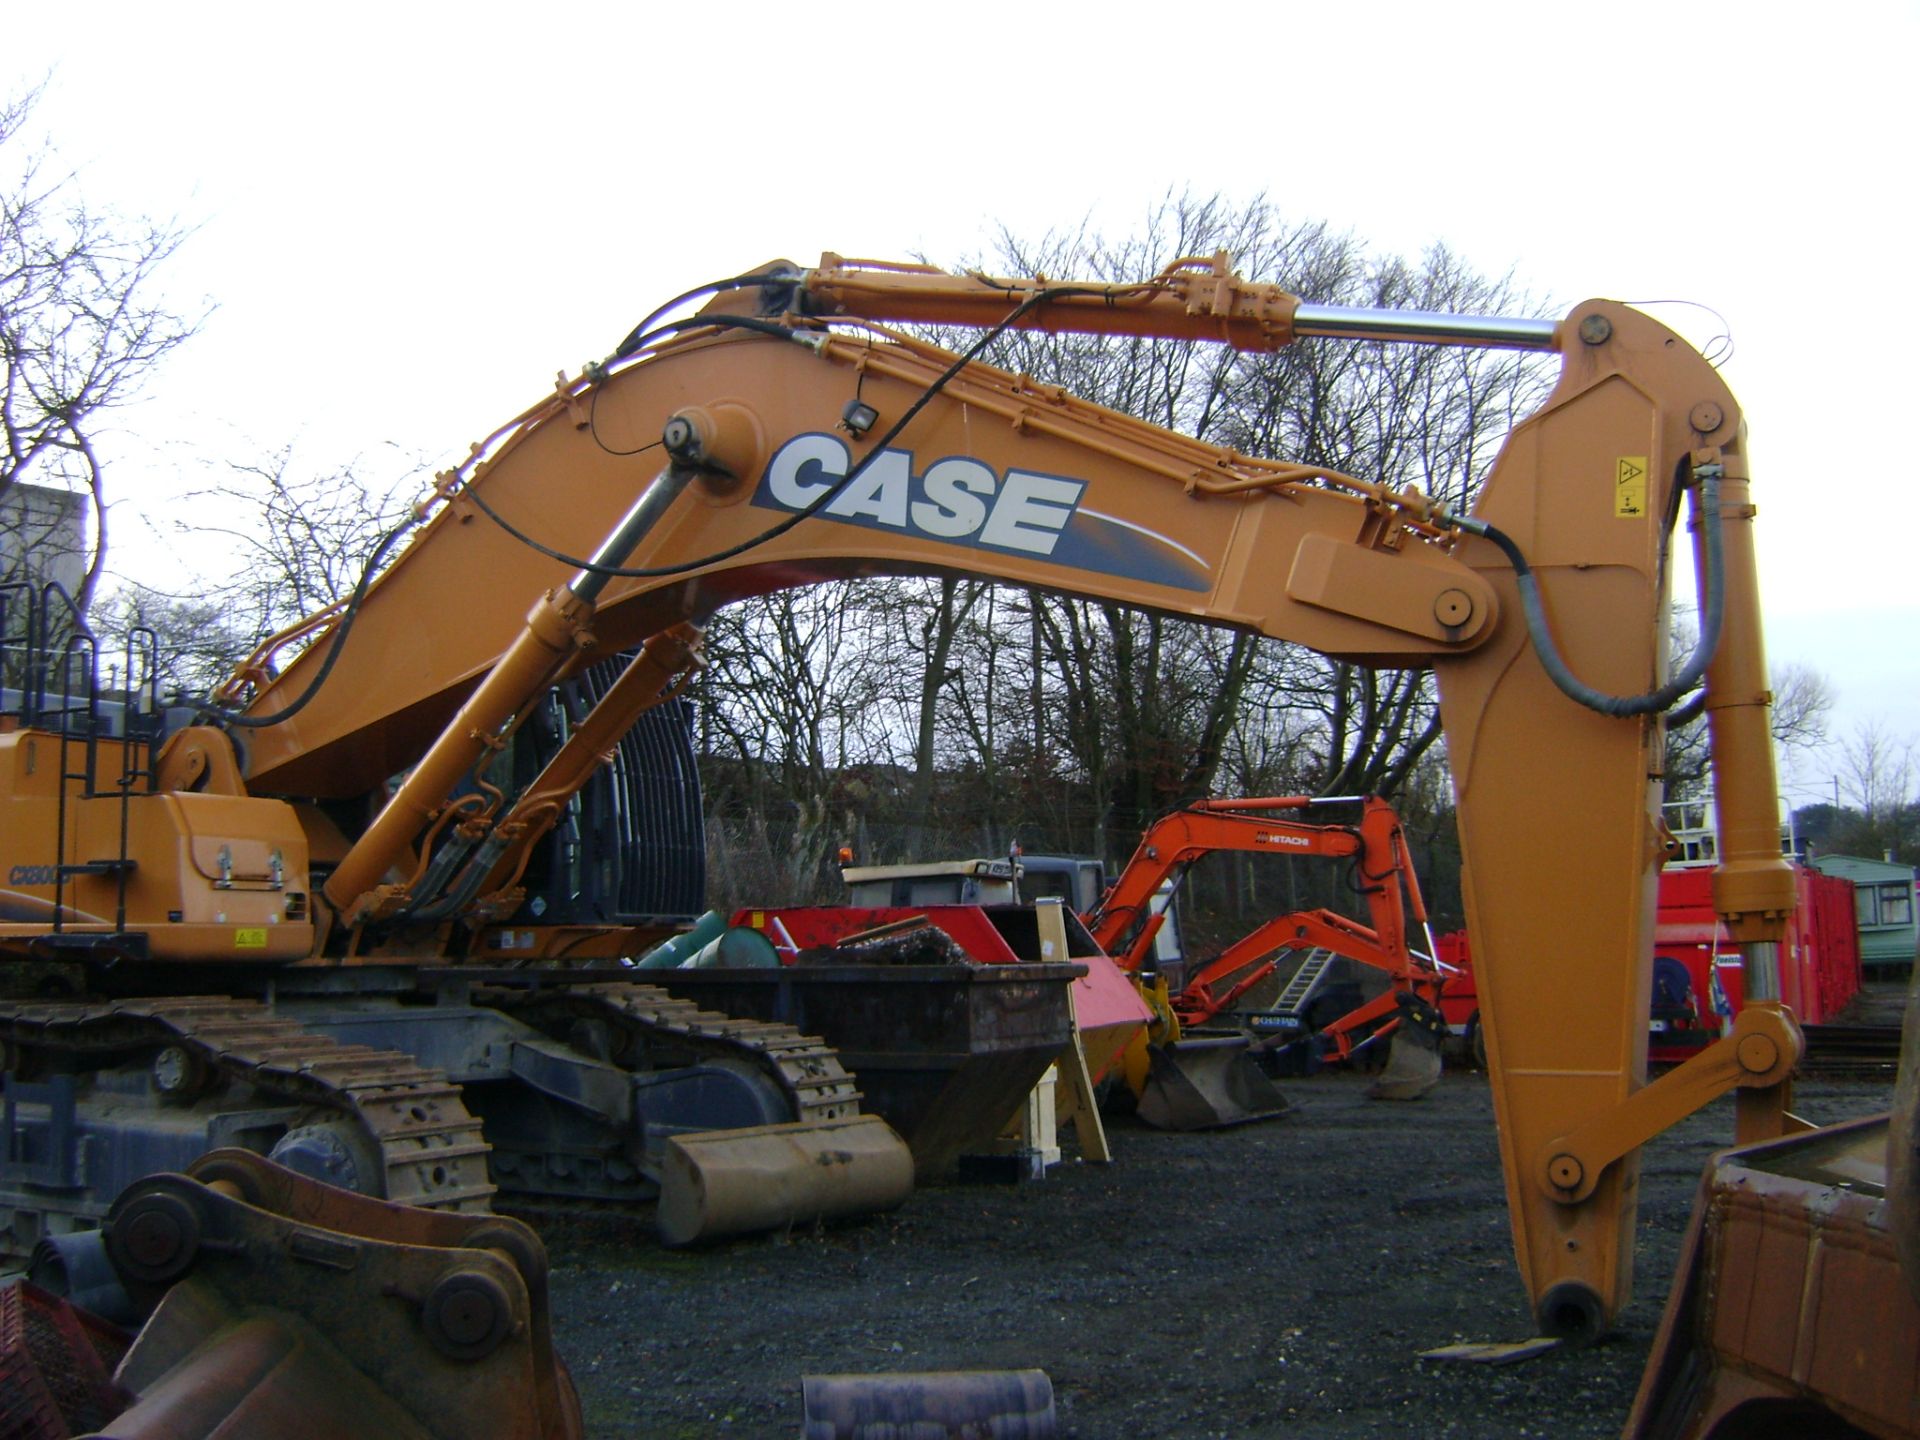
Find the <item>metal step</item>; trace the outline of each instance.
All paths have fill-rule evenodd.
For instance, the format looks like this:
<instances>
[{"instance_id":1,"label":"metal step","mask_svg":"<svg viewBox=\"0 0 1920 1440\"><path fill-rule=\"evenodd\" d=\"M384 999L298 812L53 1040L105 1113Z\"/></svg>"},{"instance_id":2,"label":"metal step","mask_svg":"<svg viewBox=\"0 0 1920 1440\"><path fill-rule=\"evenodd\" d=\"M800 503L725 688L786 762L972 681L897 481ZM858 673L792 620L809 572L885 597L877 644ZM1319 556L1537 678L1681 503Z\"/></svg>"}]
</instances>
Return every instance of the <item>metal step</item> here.
<instances>
[{"instance_id":1,"label":"metal step","mask_svg":"<svg viewBox=\"0 0 1920 1440\"><path fill-rule=\"evenodd\" d=\"M1273 1014L1299 1015L1313 998L1338 956L1327 948L1317 947L1309 951L1272 1006Z\"/></svg>"}]
</instances>

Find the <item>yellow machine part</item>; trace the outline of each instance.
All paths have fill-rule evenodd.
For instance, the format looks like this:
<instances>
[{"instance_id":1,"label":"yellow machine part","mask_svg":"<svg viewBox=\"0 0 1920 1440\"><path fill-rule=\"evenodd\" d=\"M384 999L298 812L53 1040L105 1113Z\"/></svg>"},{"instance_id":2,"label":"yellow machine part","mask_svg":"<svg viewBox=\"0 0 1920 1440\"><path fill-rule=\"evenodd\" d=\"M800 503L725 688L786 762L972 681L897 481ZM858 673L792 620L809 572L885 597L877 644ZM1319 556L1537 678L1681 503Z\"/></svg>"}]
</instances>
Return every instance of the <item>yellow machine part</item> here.
<instances>
[{"instance_id":1,"label":"yellow machine part","mask_svg":"<svg viewBox=\"0 0 1920 1440\"><path fill-rule=\"evenodd\" d=\"M75 935L141 931L154 957L249 962L306 959L313 946L306 835L292 806L276 800L190 792L82 794L78 780L66 778L66 803L62 814L63 747L59 736L24 729L0 735L0 804L9 818L0 838L0 941L44 937L57 916L60 931ZM119 773L118 741L100 740L96 770L110 776Z\"/></svg>"},{"instance_id":2,"label":"yellow machine part","mask_svg":"<svg viewBox=\"0 0 1920 1440\"><path fill-rule=\"evenodd\" d=\"M912 1192L914 1160L904 1141L878 1116L860 1115L822 1122L777 1124L736 1130L699 1132L670 1139L661 1172L657 1224L663 1242L673 1245L893 1209Z\"/></svg>"}]
</instances>

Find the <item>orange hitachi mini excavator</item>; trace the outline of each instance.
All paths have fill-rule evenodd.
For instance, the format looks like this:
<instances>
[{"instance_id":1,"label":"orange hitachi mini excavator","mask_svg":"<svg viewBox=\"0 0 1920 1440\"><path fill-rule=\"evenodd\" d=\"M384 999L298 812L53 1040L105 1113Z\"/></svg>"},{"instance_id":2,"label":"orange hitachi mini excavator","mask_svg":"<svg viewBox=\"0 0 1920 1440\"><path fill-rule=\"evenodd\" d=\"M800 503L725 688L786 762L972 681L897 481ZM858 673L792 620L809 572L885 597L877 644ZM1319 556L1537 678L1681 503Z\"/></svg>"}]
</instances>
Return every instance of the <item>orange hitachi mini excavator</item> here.
<instances>
[{"instance_id":1,"label":"orange hitachi mini excavator","mask_svg":"<svg viewBox=\"0 0 1920 1440\"><path fill-rule=\"evenodd\" d=\"M1157 1017L1152 1032L1125 1053L1126 1079L1149 1119L1176 1129L1218 1122L1243 1109L1238 1092L1247 1085L1240 1037L1192 1034L1229 1011L1291 957L1298 963L1288 987L1302 998L1337 958L1382 971L1388 988L1318 1028L1333 1055L1348 1059L1359 1042L1392 1036L1391 1058L1372 1090L1379 1098L1412 1099L1431 1089L1440 1076L1438 999L1444 976L1433 960L1430 936L1424 953L1414 950L1411 926L1427 927L1425 908L1398 815L1379 797L1305 797L1209 798L1170 812L1147 827L1127 864L1085 922L1097 942L1137 979ZM1367 904L1368 924L1322 907L1274 915L1184 975L1173 993L1155 963L1156 942L1179 887L1197 861L1216 851L1348 860L1354 887ZM1249 1018L1257 1033L1263 1020L1280 1026L1273 1038L1298 1034L1297 1003ZM1355 807L1361 811L1356 824L1309 818Z\"/></svg>"}]
</instances>

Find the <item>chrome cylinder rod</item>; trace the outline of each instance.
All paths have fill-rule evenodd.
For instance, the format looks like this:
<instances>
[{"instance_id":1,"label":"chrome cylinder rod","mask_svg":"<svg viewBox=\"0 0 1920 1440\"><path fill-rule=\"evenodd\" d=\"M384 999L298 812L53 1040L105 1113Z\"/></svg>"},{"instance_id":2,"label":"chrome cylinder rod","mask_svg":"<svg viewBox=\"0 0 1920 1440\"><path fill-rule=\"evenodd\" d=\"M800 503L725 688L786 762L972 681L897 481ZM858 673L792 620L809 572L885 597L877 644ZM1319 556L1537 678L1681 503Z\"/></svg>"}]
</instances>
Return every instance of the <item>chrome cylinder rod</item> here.
<instances>
[{"instance_id":1,"label":"chrome cylinder rod","mask_svg":"<svg viewBox=\"0 0 1920 1440\"><path fill-rule=\"evenodd\" d=\"M1779 958L1780 946L1775 942L1748 942L1740 946L1742 957L1744 1001L1750 1003L1765 1001L1778 1002L1782 997Z\"/></svg>"},{"instance_id":2,"label":"chrome cylinder rod","mask_svg":"<svg viewBox=\"0 0 1920 1440\"><path fill-rule=\"evenodd\" d=\"M1555 339L1558 320L1470 315L1391 309L1377 309L1301 303L1294 312L1293 328L1296 335L1358 339L1378 339L1411 342L1482 344L1491 347L1549 351L1559 349Z\"/></svg>"},{"instance_id":3,"label":"chrome cylinder rod","mask_svg":"<svg viewBox=\"0 0 1920 1440\"><path fill-rule=\"evenodd\" d=\"M650 483L591 559L591 566L618 568L671 506L698 472L676 461L663 468ZM594 602L612 577L597 567L579 570L568 584L572 594L589 603Z\"/></svg>"}]
</instances>

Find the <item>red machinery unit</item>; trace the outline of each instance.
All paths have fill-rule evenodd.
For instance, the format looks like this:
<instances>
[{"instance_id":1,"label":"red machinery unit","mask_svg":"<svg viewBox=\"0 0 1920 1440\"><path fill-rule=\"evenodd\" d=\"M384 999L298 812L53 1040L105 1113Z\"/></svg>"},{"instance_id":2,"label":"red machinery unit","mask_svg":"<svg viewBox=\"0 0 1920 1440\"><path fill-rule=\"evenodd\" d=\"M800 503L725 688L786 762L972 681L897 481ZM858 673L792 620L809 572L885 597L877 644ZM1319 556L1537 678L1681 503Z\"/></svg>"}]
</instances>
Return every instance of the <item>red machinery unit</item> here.
<instances>
[{"instance_id":1,"label":"red machinery unit","mask_svg":"<svg viewBox=\"0 0 1920 1440\"><path fill-rule=\"evenodd\" d=\"M1656 934L1654 1015L1650 1023L1650 1059L1679 1061L1719 1036L1723 1025L1745 1003L1740 954L1717 921L1712 905L1710 869L1668 869L1661 875ZM1781 999L1803 1024L1829 1023L1861 987L1861 970L1853 888L1849 881L1796 865L1797 904L1780 960Z\"/></svg>"},{"instance_id":2,"label":"red machinery unit","mask_svg":"<svg viewBox=\"0 0 1920 1440\"><path fill-rule=\"evenodd\" d=\"M1713 912L1710 867L1671 867L1660 873L1652 998L1649 1019L1649 1060L1660 1063L1680 1062L1726 1032L1744 1002L1740 953ZM1796 864L1796 908L1780 960L1781 998L1803 1024L1829 1023L1859 990L1862 976L1852 883ZM1447 980L1440 1004L1451 1030L1474 1046L1478 1039L1479 1003L1464 931L1439 937L1437 959L1455 972Z\"/></svg>"}]
</instances>

